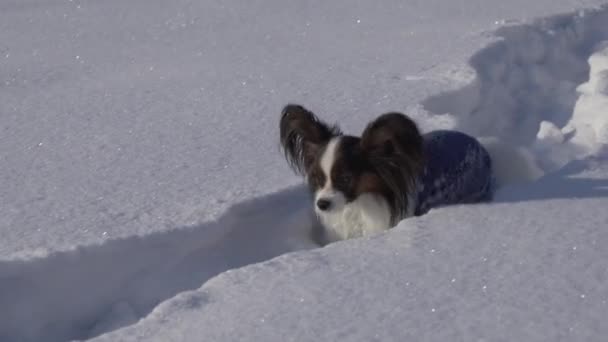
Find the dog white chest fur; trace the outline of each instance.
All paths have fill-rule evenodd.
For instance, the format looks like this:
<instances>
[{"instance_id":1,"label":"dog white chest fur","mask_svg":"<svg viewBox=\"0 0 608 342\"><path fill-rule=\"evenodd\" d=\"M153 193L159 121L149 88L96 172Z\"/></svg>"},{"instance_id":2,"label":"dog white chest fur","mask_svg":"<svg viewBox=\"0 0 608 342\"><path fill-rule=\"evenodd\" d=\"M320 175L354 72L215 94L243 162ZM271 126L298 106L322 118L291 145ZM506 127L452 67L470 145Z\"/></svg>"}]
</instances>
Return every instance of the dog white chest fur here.
<instances>
[{"instance_id":1,"label":"dog white chest fur","mask_svg":"<svg viewBox=\"0 0 608 342\"><path fill-rule=\"evenodd\" d=\"M382 196L370 193L361 194L348 203L343 193L335 189L332 185L331 174L336 158L336 150L340 142L340 137L334 137L328 144L320 160L320 165L325 177L325 183L323 187L315 191L314 198L316 214L325 228L326 237L330 242L368 235L391 228L391 213L389 205ZM326 200L331 203L331 207L324 210L319 207L319 200Z\"/></svg>"}]
</instances>

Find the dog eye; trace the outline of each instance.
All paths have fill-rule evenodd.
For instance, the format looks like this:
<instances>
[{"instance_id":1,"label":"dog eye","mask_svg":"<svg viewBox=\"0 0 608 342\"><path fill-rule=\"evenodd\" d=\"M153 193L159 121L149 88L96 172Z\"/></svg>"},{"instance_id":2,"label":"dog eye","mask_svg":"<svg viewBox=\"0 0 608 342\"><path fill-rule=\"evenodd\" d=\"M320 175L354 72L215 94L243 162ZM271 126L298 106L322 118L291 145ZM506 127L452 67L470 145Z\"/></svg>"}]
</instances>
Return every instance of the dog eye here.
<instances>
[{"instance_id":1,"label":"dog eye","mask_svg":"<svg viewBox=\"0 0 608 342\"><path fill-rule=\"evenodd\" d=\"M342 174L338 179L338 183L344 185L349 185L352 179L351 175L347 174Z\"/></svg>"},{"instance_id":2,"label":"dog eye","mask_svg":"<svg viewBox=\"0 0 608 342\"><path fill-rule=\"evenodd\" d=\"M324 179L325 179L323 175L317 175L315 179L316 184L320 186L323 186L324 184Z\"/></svg>"},{"instance_id":3,"label":"dog eye","mask_svg":"<svg viewBox=\"0 0 608 342\"><path fill-rule=\"evenodd\" d=\"M318 186L322 186L324 182L324 177L321 173L317 172L313 172L311 175L310 180L311 185Z\"/></svg>"}]
</instances>

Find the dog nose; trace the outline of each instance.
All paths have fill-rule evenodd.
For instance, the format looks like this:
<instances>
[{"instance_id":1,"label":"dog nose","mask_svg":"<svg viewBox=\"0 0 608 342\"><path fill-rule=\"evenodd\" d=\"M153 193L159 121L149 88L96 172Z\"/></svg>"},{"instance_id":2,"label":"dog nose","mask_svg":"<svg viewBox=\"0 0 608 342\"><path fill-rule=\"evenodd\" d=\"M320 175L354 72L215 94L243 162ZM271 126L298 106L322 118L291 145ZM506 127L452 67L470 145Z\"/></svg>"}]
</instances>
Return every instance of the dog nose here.
<instances>
[{"instance_id":1,"label":"dog nose","mask_svg":"<svg viewBox=\"0 0 608 342\"><path fill-rule=\"evenodd\" d=\"M327 199L322 199L324 198L317 200L317 206L320 210L324 211L328 209L331 205L331 201Z\"/></svg>"}]
</instances>

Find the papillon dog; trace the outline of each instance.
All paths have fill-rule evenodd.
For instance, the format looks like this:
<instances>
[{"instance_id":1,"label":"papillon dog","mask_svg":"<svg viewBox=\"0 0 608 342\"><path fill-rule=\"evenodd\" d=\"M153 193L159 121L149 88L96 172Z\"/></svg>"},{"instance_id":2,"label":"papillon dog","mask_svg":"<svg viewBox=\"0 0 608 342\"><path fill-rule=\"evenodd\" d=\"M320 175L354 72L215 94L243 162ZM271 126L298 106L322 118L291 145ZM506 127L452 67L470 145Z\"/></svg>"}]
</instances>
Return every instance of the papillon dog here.
<instances>
[{"instance_id":1,"label":"papillon dog","mask_svg":"<svg viewBox=\"0 0 608 342\"><path fill-rule=\"evenodd\" d=\"M381 115L367 125L360 137L343 134L337 125L329 126L302 106L290 104L283 109L280 122L280 142L288 162L295 172L304 176L311 192L315 211L321 224L319 230L315 232L315 240L322 245L339 240L364 236L389 229L405 218L421 215L436 207L460 203L470 203L491 200L493 191L492 161L486 149L474 138L461 132L445 130L435 131L422 135L413 121L404 114L392 112Z\"/></svg>"}]
</instances>

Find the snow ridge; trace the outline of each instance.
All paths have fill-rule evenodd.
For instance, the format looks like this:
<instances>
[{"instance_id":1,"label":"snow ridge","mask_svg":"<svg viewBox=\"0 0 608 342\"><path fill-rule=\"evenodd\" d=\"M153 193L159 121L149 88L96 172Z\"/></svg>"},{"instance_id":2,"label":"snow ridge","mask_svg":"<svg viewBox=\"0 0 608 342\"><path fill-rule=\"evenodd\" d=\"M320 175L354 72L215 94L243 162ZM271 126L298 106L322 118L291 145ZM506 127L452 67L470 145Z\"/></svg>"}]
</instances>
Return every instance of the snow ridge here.
<instances>
[{"instance_id":1,"label":"snow ridge","mask_svg":"<svg viewBox=\"0 0 608 342\"><path fill-rule=\"evenodd\" d=\"M472 83L462 88L433 96L422 102L425 109L436 114L448 114L456 119L458 129L480 137L495 137L511 145L527 148L535 154L542 169L546 171L555 171L572 160L582 156L577 142L567 143L574 135L574 129L565 126L578 126L570 122L576 109L578 97L577 87L588 79L594 79L600 70L591 70L587 58L597 51L597 45L608 38L608 8L604 8L541 19L531 24L504 27L496 31L498 41L475 54L470 60L471 67L475 70L476 78ZM547 135L553 128L564 131L557 140L560 146L550 143L552 153L547 153ZM593 60L596 65L601 64L597 55Z\"/></svg>"},{"instance_id":2,"label":"snow ridge","mask_svg":"<svg viewBox=\"0 0 608 342\"><path fill-rule=\"evenodd\" d=\"M307 192L302 186L235 205L216 221L168 232L108 241L102 245L80 247L72 251L53 254L45 258L23 261L0 262L0 341L63 341L89 338L136 322L147 315L157 304L183 291L197 288L214 276L227 270L262 261L295 250L315 247L306 233L311 224Z\"/></svg>"}]
</instances>

